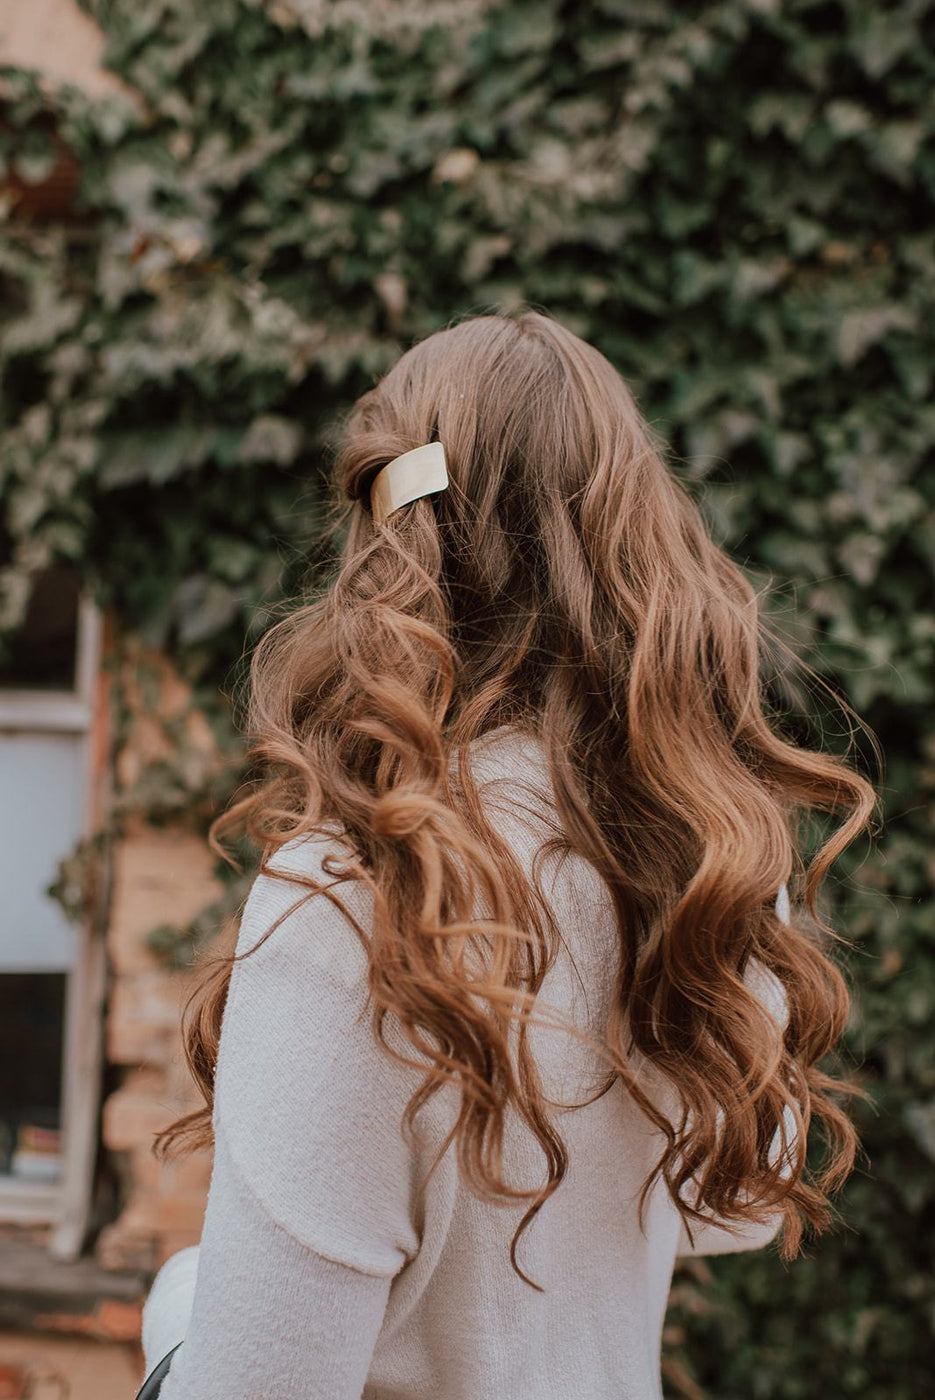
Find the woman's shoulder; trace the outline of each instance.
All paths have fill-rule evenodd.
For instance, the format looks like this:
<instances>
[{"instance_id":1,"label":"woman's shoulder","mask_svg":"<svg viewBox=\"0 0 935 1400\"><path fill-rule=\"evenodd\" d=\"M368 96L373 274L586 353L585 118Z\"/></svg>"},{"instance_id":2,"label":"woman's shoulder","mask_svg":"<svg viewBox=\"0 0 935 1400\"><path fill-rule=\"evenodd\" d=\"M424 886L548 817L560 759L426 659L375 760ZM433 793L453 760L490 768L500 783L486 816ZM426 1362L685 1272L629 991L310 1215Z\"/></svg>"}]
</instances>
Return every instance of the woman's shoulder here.
<instances>
[{"instance_id":1,"label":"woman's shoulder","mask_svg":"<svg viewBox=\"0 0 935 1400\"><path fill-rule=\"evenodd\" d=\"M373 894L368 884L349 871L342 873L341 866L355 855L336 827L319 829L291 839L266 856L252 883L242 913L236 949L242 967L251 962L270 970L278 967L285 976L325 973L348 985L359 985L366 976L368 961L366 945L373 922Z\"/></svg>"}]
</instances>

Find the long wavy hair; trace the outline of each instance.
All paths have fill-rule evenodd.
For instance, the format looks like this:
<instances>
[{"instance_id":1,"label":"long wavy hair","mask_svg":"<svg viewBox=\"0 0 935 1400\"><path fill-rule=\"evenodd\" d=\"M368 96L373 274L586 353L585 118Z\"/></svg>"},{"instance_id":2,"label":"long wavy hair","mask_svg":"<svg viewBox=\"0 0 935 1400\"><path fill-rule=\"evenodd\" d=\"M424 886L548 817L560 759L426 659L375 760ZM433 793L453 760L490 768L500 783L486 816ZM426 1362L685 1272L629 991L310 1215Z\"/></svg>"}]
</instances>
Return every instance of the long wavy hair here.
<instances>
[{"instance_id":1,"label":"long wavy hair","mask_svg":"<svg viewBox=\"0 0 935 1400\"><path fill-rule=\"evenodd\" d=\"M344 544L328 588L293 609L263 635L251 658L248 727L258 776L213 825L210 840L247 833L268 858L288 840L337 825L350 856L310 889L340 903L334 885L360 879L374 891L374 925L366 934L374 1036L390 1055L383 1021L392 1014L426 1072L405 1113L405 1126L446 1080L460 1087L457 1148L461 1176L481 1199L532 1199L509 1246L517 1274L516 1242L567 1172L567 1149L548 1114L526 1034L539 988L558 948L546 907L486 815L469 769L471 741L506 723L536 733L545 749L562 834L554 844L587 858L610 890L619 930L620 961L606 1036L595 1045L609 1068L605 1091L619 1078L666 1143L640 1194L640 1222L647 1193L660 1174L684 1221L764 1222L782 1209L782 1258L798 1256L805 1219L820 1234L831 1221L830 1196L852 1172L859 1137L835 1095L868 1096L861 1087L818 1068L843 1033L850 1006L846 980L828 952L837 935L818 912L819 887L831 864L873 816L875 789L845 760L801 746L784 734L765 677L776 642L749 581L711 537L621 377L604 356L546 314L528 309L466 318L415 344L354 406L341 425L333 518ZM184 1035L186 1059L207 1104L157 1135L156 1155L212 1143L213 1072L234 955L211 956ZM450 485L373 523L368 493L376 472L396 455L438 438L445 446ZM540 1142L549 1171L545 1188L508 1187L500 1171L505 1115L510 1104ZM778 1027L744 979L753 958L782 984L789 1019ZM635 1058L651 1064L680 1104L674 1120L639 1086ZM805 1166L810 1120L823 1120L828 1152L818 1171ZM774 909L783 882L793 894L791 926ZM807 851L817 812L824 841Z\"/></svg>"}]
</instances>

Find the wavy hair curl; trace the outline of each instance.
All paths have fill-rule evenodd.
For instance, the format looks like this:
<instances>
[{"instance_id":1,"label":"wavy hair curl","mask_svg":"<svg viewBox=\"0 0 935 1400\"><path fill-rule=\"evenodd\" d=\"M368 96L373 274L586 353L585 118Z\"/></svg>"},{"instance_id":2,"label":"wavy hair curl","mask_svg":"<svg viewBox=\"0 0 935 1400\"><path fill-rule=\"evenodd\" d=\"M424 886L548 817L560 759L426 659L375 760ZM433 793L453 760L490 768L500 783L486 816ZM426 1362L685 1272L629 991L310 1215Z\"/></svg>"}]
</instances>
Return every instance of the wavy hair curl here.
<instances>
[{"instance_id":1,"label":"wavy hair curl","mask_svg":"<svg viewBox=\"0 0 935 1400\"><path fill-rule=\"evenodd\" d=\"M457 1156L464 1179L482 1199L534 1198L510 1244L513 1269L538 1291L516 1262L516 1241L567 1173L567 1150L547 1113L525 1035L538 990L557 950L548 915L506 844L486 819L469 767L471 741L506 723L534 731L544 744L563 834L557 843L589 860L610 889L619 927L620 962L607 1034L597 1049L610 1067L604 1093L618 1077L667 1143L640 1196L640 1209L660 1172L684 1221L764 1222L782 1207L782 1258L798 1256L805 1218L819 1234L831 1221L830 1196L853 1170L858 1133L833 1096L866 1091L818 1068L842 1035L850 1005L846 980L827 951L830 939L846 943L818 914L819 887L834 861L872 818L874 787L845 761L786 738L768 701L763 667L776 646L749 581L712 539L622 378L603 355L547 315L527 308L461 320L417 343L356 404L344 422L335 466L344 550L328 590L292 611L263 636L252 655L248 727L261 777L212 825L212 844L235 830L249 834L268 858L288 840L338 823L355 855L334 874L372 887L376 914L367 938L374 1033L389 1054L383 1019L392 1012L429 1071L406 1109L406 1124L446 1079L461 1086ZM215 957L185 1035L186 1058L207 1105L159 1134L155 1151L210 1145L214 1066L233 957ZM375 526L367 499L374 474L395 455L438 438L446 448L450 487L412 502ZM508 1186L499 1171L506 1109L511 1103L544 1148L548 1185L528 1192ZM754 958L781 982L790 1014L781 1035L743 978ZM641 1089L632 1065L637 1052L674 1088L682 1113L675 1123ZM823 1119L829 1150L820 1172L805 1168L810 1120ZM802 832L816 811L838 820L810 858ZM773 904L783 882L792 892L793 924L781 923ZM474 949L484 976L468 976L466 949ZM509 1029L519 1027L515 1064Z\"/></svg>"}]
</instances>

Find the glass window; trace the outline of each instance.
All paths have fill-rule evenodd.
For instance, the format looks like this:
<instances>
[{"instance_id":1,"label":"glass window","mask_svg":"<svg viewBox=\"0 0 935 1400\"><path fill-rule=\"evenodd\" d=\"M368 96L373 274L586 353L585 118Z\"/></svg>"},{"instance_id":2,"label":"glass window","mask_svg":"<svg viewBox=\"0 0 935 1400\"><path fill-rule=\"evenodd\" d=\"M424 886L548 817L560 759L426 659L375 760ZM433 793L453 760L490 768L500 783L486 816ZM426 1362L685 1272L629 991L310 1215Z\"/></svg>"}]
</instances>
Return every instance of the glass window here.
<instances>
[{"instance_id":1,"label":"glass window","mask_svg":"<svg viewBox=\"0 0 935 1400\"><path fill-rule=\"evenodd\" d=\"M61 1117L64 1004L66 980L63 974L21 973L0 975L0 1173L21 1180L51 1182L59 1178L61 1166Z\"/></svg>"},{"instance_id":2,"label":"glass window","mask_svg":"<svg viewBox=\"0 0 935 1400\"><path fill-rule=\"evenodd\" d=\"M0 641L0 689L75 691L76 684L79 602L79 580L76 572L66 566L55 566L38 575L34 585L23 624L15 633Z\"/></svg>"}]
</instances>

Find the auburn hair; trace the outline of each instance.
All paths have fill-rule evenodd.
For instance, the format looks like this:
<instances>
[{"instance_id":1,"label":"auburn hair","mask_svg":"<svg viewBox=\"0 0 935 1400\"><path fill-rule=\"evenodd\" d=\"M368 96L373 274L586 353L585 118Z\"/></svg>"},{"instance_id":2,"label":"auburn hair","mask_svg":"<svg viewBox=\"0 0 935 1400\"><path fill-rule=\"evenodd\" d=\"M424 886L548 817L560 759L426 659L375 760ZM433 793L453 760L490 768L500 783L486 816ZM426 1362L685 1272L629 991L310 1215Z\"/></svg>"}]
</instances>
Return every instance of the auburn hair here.
<instances>
[{"instance_id":1,"label":"auburn hair","mask_svg":"<svg viewBox=\"0 0 935 1400\"><path fill-rule=\"evenodd\" d=\"M487 820L470 772L470 742L505 723L534 731L545 747L564 847L589 860L612 894L621 956L602 1053L610 1069L605 1091L617 1078L665 1138L663 1153L641 1189L640 1208L660 1173L686 1225L709 1219L762 1224L782 1209L782 1258L798 1256L805 1219L819 1234L831 1222L830 1196L852 1172L859 1136L834 1095L868 1096L861 1087L818 1068L842 1035L850 1005L846 980L828 952L835 934L816 907L822 877L874 813L875 788L843 759L804 747L785 734L766 679L776 644L749 580L712 539L620 374L603 355L548 315L526 308L462 319L417 343L356 403L341 425L332 520L343 541L331 582L267 630L252 654L247 725L258 776L210 828L214 848L232 831L251 838L268 858L288 840L338 824L352 853L329 886L308 884L337 902L335 882L362 879L374 890L374 927L366 933L374 1035L388 1054L384 1017L395 1016L427 1074L406 1108L405 1125L447 1079L460 1086L457 1155L462 1177L481 1199L533 1199L509 1246L517 1274L516 1241L566 1174L567 1151L547 1112L525 1034L538 990L557 950L556 930L507 844ZM156 1136L157 1156L212 1143L213 1074L234 955L211 956L184 1034L186 1059L207 1104ZM375 473L396 455L438 438L445 447L450 485L373 523L368 496ZM544 1189L508 1187L499 1169L506 1110L511 1103L542 1146L550 1173ZM782 985L789 1017L780 1029L743 978L754 958ZM633 1055L651 1063L678 1096L675 1122L639 1087ZM817 1172L805 1167L810 1120L823 1120L828 1152ZM814 812L831 815L818 851L807 850ZM785 882L792 893L792 924L778 918L774 900ZM468 977L467 945L484 973Z\"/></svg>"}]
</instances>

